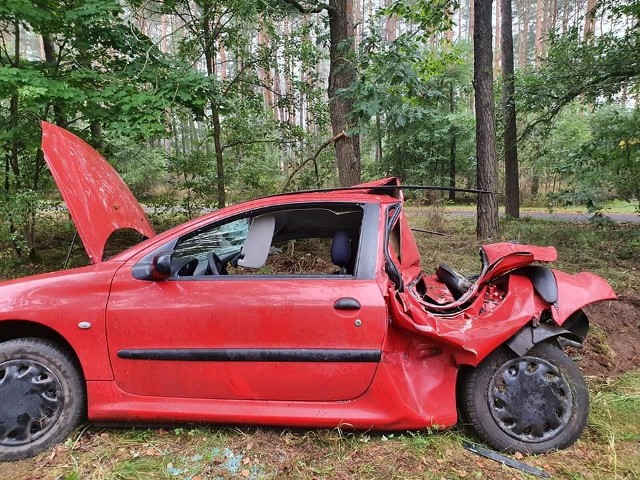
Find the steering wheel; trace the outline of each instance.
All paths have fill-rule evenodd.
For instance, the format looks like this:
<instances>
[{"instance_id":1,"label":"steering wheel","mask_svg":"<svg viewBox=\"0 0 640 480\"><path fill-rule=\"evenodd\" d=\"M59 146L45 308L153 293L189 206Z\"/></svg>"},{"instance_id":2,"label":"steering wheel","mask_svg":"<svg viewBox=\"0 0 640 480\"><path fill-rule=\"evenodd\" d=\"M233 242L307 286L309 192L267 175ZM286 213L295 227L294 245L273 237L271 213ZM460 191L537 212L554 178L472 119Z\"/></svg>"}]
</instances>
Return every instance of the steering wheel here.
<instances>
[{"instance_id":1,"label":"steering wheel","mask_svg":"<svg viewBox=\"0 0 640 480\"><path fill-rule=\"evenodd\" d=\"M222 262L220 258L217 254L213 252L209 252L207 255L207 268L206 273L213 275L227 275L228 273L226 269L226 265Z\"/></svg>"}]
</instances>

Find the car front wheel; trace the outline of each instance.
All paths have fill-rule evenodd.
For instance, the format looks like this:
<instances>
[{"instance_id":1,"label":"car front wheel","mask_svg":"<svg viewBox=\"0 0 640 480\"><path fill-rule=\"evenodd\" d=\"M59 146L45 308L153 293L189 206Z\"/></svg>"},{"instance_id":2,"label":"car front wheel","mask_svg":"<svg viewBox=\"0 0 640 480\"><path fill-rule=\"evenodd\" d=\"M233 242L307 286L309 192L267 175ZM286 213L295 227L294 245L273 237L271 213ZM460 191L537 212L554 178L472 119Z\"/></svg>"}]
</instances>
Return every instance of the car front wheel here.
<instances>
[{"instance_id":1,"label":"car front wheel","mask_svg":"<svg viewBox=\"0 0 640 480\"><path fill-rule=\"evenodd\" d=\"M546 342L537 345L523 357L517 357L507 348L498 349L490 355L464 379L461 402L464 413L482 439L495 448L504 451L535 454L568 447L580 436L587 422L589 406L588 393L580 370L555 342Z\"/></svg>"},{"instance_id":2,"label":"car front wheel","mask_svg":"<svg viewBox=\"0 0 640 480\"><path fill-rule=\"evenodd\" d=\"M16 460L34 455L65 438L82 420L85 412L86 396L82 375L71 356L56 344L47 340L38 338L21 338L0 343L0 461Z\"/></svg>"}]
</instances>

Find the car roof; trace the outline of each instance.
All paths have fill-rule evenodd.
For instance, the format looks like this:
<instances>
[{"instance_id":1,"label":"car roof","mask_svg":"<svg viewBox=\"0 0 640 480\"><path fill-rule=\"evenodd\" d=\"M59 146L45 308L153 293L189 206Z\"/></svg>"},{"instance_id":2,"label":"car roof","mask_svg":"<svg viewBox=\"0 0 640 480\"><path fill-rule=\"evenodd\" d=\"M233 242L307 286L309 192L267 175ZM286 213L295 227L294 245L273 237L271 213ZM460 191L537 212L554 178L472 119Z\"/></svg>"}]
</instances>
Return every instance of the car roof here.
<instances>
[{"instance_id":1,"label":"car roof","mask_svg":"<svg viewBox=\"0 0 640 480\"><path fill-rule=\"evenodd\" d=\"M386 194L372 193L365 193L361 190L350 190L338 192L327 191L319 192L295 192L257 198L218 209L173 227L163 232L138 244L133 248L120 253L111 258L110 261L125 261L139 251L155 244L159 244L174 236L184 234L212 223L246 215L250 215L255 212L290 206L318 206L334 204L351 204L355 205L374 204L384 205L398 203L398 199Z\"/></svg>"}]
</instances>

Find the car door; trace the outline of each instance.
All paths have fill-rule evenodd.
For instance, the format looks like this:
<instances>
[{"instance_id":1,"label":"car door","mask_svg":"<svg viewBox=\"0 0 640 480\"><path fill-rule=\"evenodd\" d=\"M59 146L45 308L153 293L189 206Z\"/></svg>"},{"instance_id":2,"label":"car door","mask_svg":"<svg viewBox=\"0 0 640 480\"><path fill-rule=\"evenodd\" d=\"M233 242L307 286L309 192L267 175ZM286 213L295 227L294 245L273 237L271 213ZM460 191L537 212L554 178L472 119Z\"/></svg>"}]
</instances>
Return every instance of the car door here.
<instances>
[{"instance_id":1,"label":"car door","mask_svg":"<svg viewBox=\"0 0 640 480\"><path fill-rule=\"evenodd\" d=\"M387 307L374 275L378 238L378 206L360 207L360 225L350 225L352 238L357 235L356 263L352 274L274 274L260 270L226 275L207 274L206 263L202 257L193 271L181 276L177 273L165 281L140 280L132 276L132 267L142 259L136 257L118 271L114 279L107 311L107 330L111 361L116 382L121 389L134 395L229 399L332 401L352 399L364 393L370 385L381 357L381 349L388 322ZM315 224L307 218L320 210L293 213L278 211L279 231L281 240L297 236L295 224L301 229L317 228L324 237L333 229L349 223L348 212L335 207L336 226L332 226L330 215ZM237 233L239 220L217 224L213 229L218 256L231 254L247 239ZM198 234L179 239L172 261L184 265L183 258L198 257Z\"/></svg>"}]
</instances>

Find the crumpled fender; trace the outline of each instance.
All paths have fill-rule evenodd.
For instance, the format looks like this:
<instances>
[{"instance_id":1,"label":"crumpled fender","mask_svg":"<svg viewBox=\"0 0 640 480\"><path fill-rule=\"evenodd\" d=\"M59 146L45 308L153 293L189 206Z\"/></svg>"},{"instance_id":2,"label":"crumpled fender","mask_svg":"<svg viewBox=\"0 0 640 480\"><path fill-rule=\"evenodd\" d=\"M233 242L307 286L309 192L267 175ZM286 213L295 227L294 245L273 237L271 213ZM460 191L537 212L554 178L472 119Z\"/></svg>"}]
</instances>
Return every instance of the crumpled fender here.
<instances>
[{"instance_id":1,"label":"crumpled fender","mask_svg":"<svg viewBox=\"0 0 640 480\"><path fill-rule=\"evenodd\" d=\"M509 290L503 301L495 309L478 311L481 305L451 314L439 314L427 311L422 303L407 289L403 292L398 292L393 285L389 286L389 305L393 324L397 326L417 333L452 348L452 354L458 364L476 365L497 347L506 341L534 318L539 316L541 311L548 308L548 304L535 294L533 286L529 278L519 275L512 275L509 280ZM482 304L485 293L481 292L477 301Z\"/></svg>"},{"instance_id":2,"label":"crumpled fender","mask_svg":"<svg viewBox=\"0 0 640 480\"><path fill-rule=\"evenodd\" d=\"M617 296L607 281L597 275L587 272L583 272L573 275L557 270L552 270L556 279L558 288L558 300L551 310L553 318L558 325L562 325L573 313L585 306L596 302L608 300L616 300Z\"/></svg>"}]
</instances>

